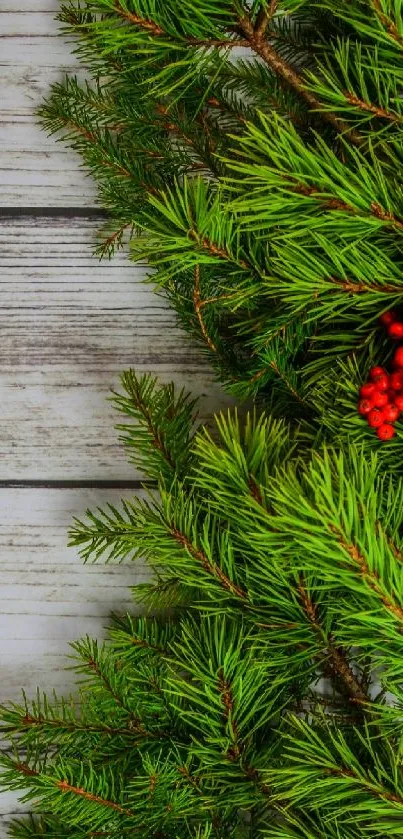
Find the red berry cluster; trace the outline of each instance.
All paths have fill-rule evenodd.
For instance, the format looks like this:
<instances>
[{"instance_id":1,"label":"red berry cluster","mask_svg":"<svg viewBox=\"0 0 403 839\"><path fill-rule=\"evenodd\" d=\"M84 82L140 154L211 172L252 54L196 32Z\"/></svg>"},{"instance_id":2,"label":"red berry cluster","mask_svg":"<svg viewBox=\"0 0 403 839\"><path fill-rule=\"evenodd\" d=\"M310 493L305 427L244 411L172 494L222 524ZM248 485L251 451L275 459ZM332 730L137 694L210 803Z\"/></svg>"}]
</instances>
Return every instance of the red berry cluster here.
<instances>
[{"instance_id":1,"label":"red berry cluster","mask_svg":"<svg viewBox=\"0 0 403 839\"><path fill-rule=\"evenodd\" d=\"M393 372L389 373L382 367L374 367L370 370L369 379L360 389L360 400L358 406L359 413L367 418L368 425L376 430L379 439L385 441L391 439L395 433L394 424L403 410L403 346L399 346L395 351L392 363ZM394 311L388 311L381 316L380 321L386 327L389 337L395 340L403 340L403 322L398 320Z\"/></svg>"}]
</instances>

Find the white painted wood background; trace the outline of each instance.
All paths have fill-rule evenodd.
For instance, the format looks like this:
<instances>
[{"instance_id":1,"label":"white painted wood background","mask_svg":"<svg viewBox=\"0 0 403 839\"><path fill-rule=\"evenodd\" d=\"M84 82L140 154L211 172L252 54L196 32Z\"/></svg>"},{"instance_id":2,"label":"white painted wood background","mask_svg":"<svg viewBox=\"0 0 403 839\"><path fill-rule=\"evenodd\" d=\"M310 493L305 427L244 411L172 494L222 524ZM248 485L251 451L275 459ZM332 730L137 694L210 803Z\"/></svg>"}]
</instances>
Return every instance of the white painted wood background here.
<instances>
[{"instance_id":1,"label":"white painted wood background","mask_svg":"<svg viewBox=\"0 0 403 839\"><path fill-rule=\"evenodd\" d=\"M68 692L73 677L64 670L69 641L86 633L101 636L111 610L122 610L130 604L128 586L145 576L141 566L83 566L74 551L66 547L68 529L72 516L130 493L130 484L140 476L128 465L114 431L115 415L106 400L122 369L129 366L158 373L164 380L174 379L202 396L205 415L225 401L192 344L175 326L173 315L144 282L145 269L129 264L124 254L101 264L91 253L100 220L95 217L96 196L91 180L85 177L78 158L53 138L47 138L37 124L34 111L51 84L76 64L54 21L59 0L0 0L0 541L1 610L0 615L0 700L19 699L21 686L33 695L37 686ZM14 796L0 794L0 839L6 839L9 818L23 809Z\"/></svg>"}]
</instances>

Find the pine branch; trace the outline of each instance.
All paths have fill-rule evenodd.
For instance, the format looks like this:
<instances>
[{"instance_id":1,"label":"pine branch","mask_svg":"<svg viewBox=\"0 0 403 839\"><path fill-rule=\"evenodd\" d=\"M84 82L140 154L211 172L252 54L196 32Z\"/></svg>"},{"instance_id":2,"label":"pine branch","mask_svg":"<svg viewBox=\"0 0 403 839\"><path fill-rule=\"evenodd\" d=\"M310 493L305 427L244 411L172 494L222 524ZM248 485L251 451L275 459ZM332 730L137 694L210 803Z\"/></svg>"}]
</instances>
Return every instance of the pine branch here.
<instances>
[{"instance_id":1,"label":"pine branch","mask_svg":"<svg viewBox=\"0 0 403 839\"><path fill-rule=\"evenodd\" d=\"M65 123L78 127L66 137L80 152L98 180L101 201L113 213L102 252L111 254L128 231L132 238L132 257L148 259L187 330L198 337L229 389L243 397L267 392L273 379L269 361L249 352L248 336L257 328L255 313L263 308L276 320L279 315L292 337L294 320L315 321L315 335L328 337L326 321L348 312L361 328L382 304L376 292L400 296L399 282L365 283L352 272L339 273L336 262L346 243L367 243L401 270L400 238L403 227L401 197L395 173L400 171L400 128L403 117L400 94L403 79L399 61L400 49L379 19L379 9L326 2L284 7L283 3L255 2L247 14L227 2L218 10L213 0L199 0L192 10L187 3L180 13L171 5L105 0L86 0L79 10L72 1L62 15L71 34L79 40L79 52L97 81L93 91L82 91L67 81L42 112L50 130L59 130ZM311 245L312 234L320 231L332 260L331 270L322 274L320 289L311 288L310 296L301 270L290 300L286 294L288 278L276 275L282 252L298 241L313 265L323 245ZM220 194L220 200L210 205L207 229L204 206L201 213L178 206L189 199L189 183L197 173L212 193ZM257 42L256 60L228 54L234 43ZM200 309L194 272L209 266L210 277L200 279L201 297L212 301L207 312ZM395 6L382 4L382 13L398 34L401 28ZM374 289L374 300L361 304L365 288ZM302 366L311 365L312 351L301 351ZM278 112L287 118L274 132ZM304 399L303 386L297 381L295 391ZM293 140L290 135L290 122L298 128ZM228 179L230 168L242 177ZM288 360L293 366L297 353L291 351ZM248 163L239 162L241 148ZM331 282L339 287L333 297ZM185 276L191 277L185 293ZM359 150L353 146L359 134Z\"/></svg>"},{"instance_id":2,"label":"pine branch","mask_svg":"<svg viewBox=\"0 0 403 839\"><path fill-rule=\"evenodd\" d=\"M57 788L64 794L70 794L81 797L85 800L91 801L93 803L113 810L124 816L134 817L134 812L129 809L118 804L116 802L105 799L100 796L95 795L82 787L75 786L66 781L62 780L57 782Z\"/></svg>"},{"instance_id":3,"label":"pine branch","mask_svg":"<svg viewBox=\"0 0 403 839\"><path fill-rule=\"evenodd\" d=\"M399 779L394 777L392 767L396 765L397 754L394 749L384 749L384 763L376 767L373 772L367 770L365 758L371 755L372 745L366 728L358 740L361 744L363 765L349 746L343 733L336 730L331 723L322 722L328 739L325 745L317 730L311 729L303 719L292 718L290 731L286 741L286 749L291 759L292 769L280 769L273 783L279 796L286 790L294 804L303 807L306 802L306 793L303 788L305 778L310 786L310 802L322 818L336 823L338 827L366 831L369 827L372 832L393 836L399 829L403 801ZM344 806L346 796L353 805L351 809ZM304 753L304 768L298 763ZM274 773L268 772L270 779Z\"/></svg>"},{"instance_id":4,"label":"pine branch","mask_svg":"<svg viewBox=\"0 0 403 839\"><path fill-rule=\"evenodd\" d=\"M262 6L257 14L254 26L255 37L259 39L264 36L269 25L276 13L278 5L278 0L270 0L270 3Z\"/></svg>"},{"instance_id":5,"label":"pine branch","mask_svg":"<svg viewBox=\"0 0 403 839\"><path fill-rule=\"evenodd\" d=\"M155 378L147 374L138 378L132 369L122 375L121 380L124 390L124 395L114 394L113 401L118 410L129 419L135 420L136 424L119 424L118 429L122 432L121 439L125 444L131 458L137 467L143 470L148 478L155 480L164 477L169 484L176 477L181 477L189 467L192 458L191 451L192 435L194 430L196 401L182 391L177 392L172 385L158 386Z\"/></svg>"},{"instance_id":6,"label":"pine branch","mask_svg":"<svg viewBox=\"0 0 403 839\"><path fill-rule=\"evenodd\" d=\"M391 363L391 346L377 318L392 307L401 320L403 200L400 180L403 112L402 20L398 0L272 0L254 0L248 5L221 0L172 0L72 0L61 14L95 83L91 87L69 80L56 88L42 114L50 131L63 130L98 182L101 201L111 214L103 250L110 254L129 236L132 259L148 259L154 284L165 293L185 327L199 342L228 388L243 397L258 396L271 415L220 416L213 431L195 430L194 403L187 395L130 372L123 377L123 393L113 398L126 423L119 426L131 459L154 484L147 497L91 513L73 529L72 540L86 558L140 558L151 568L151 581L133 592L137 601L164 613L160 620L115 617L110 639L101 649L90 638L75 645L80 692L75 706L45 699L1 710L10 752L2 756L4 785L23 794L49 816L49 836L82 839L94 836L194 839L249 839L261 834L274 839L384 839L400 834L403 803L401 752L403 574L401 429L383 446L357 413L357 392L372 366Z\"/></svg>"},{"instance_id":7,"label":"pine branch","mask_svg":"<svg viewBox=\"0 0 403 839\"><path fill-rule=\"evenodd\" d=\"M293 67L289 65L262 35L256 31L250 18L246 16L239 21L241 30L245 35L251 48L266 62L273 71L277 74L304 99L310 109L321 114L322 118L327 121L355 145L361 144L361 139L357 132L351 131L349 125L332 113L323 110L320 102L306 87L303 79Z\"/></svg>"},{"instance_id":8,"label":"pine branch","mask_svg":"<svg viewBox=\"0 0 403 839\"><path fill-rule=\"evenodd\" d=\"M344 454L319 448L315 453L307 449L302 437L274 418L251 416L243 421L232 415L218 417L216 433L198 432L193 447L193 463L185 488L175 481L167 492L161 476L160 499L128 511L128 518L99 515L99 523L118 524L135 551L144 556L157 571L157 586L187 585L189 595L184 609L169 623L141 618L115 619L110 645L101 650L89 639L75 646L79 673L84 676L81 714L60 713L56 707L45 715L38 707L2 713L19 742L29 746L28 758L4 757L5 783L17 789L29 789L40 806L74 827L116 833L129 827L147 837L165 829L182 837L190 818L201 831L214 823L225 831L246 826L239 814L245 812L257 829L266 830L267 819L283 819L285 829L296 830L304 813L325 829L313 839L329 839L334 819L345 834L372 826L381 836L387 822L395 834L402 797L398 779L402 666L400 610L403 590L401 522L403 484L382 474L377 459L351 449ZM332 693L326 696L319 674L331 681ZM355 805L346 811L343 791ZM144 400L155 399L155 383ZM46 748L45 763L36 756ZM121 734L128 726L131 739Z\"/></svg>"},{"instance_id":9,"label":"pine branch","mask_svg":"<svg viewBox=\"0 0 403 839\"><path fill-rule=\"evenodd\" d=\"M193 295L194 307L199 323L201 332L209 348L212 352L216 352L216 347L214 343L210 338L203 319L201 311L203 305L206 305L207 301L202 301L200 295L200 266L196 265L194 270L195 278Z\"/></svg>"},{"instance_id":10,"label":"pine branch","mask_svg":"<svg viewBox=\"0 0 403 839\"><path fill-rule=\"evenodd\" d=\"M114 5L114 10L125 20L145 30L152 35L157 37L165 34L163 29L151 20L144 19L124 8L118 0L115 0Z\"/></svg>"},{"instance_id":11,"label":"pine branch","mask_svg":"<svg viewBox=\"0 0 403 839\"><path fill-rule=\"evenodd\" d=\"M379 118L400 124L403 124L403 115L387 110L376 104L365 101L352 93L346 91L346 98L350 104L365 112L367 112Z\"/></svg>"},{"instance_id":12,"label":"pine branch","mask_svg":"<svg viewBox=\"0 0 403 839\"><path fill-rule=\"evenodd\" d=\"M348 661L345 651L341 648L337 649L332 642L330 634L325 634L319 621L317 608L306 590L304 577L300 574L297 588L303 608L310 623L321 644L325 644L324 654L320 657L322 666L331 676L335 677L337 686L341 685L344 692L352 702L367 706L371 701L369 696L363 689L355 675Z\"/></svg>"},{"instance_id":13,"label":"pine branch","mask_svg":"<svg viewBox=\"0 0 403 839\"><path fill-rule=\"evenodd\" d=\"M397 25L393 19L383 12L382 7L381 0L373 0L372 6L380 22L386 29L388 34L401 49L403 46L403 36L399 31Z\"/></svg>"},{"instance_id":14,"label":"pine branch","mask_svg":"<svg viewBox=\"0 0 403 839\"><path fill-rule=\"evenodd\" d=\"M118 0L115 0L115 10L124 20L146 31L155 37L168 35L160 26L151 20L144 19L122 7ZM247 46L249 42L245 39L209 39L204 40L199 38L186 37L184 40L189 46L215 48L227 47L228 48Z\"/></svg>"},{"instance_id":15,"label":"pine branch","mask_svg":"<svg viewBox=\"0 0 403 839\"><path fill-rule=\"evenodd\" d=\"M217 578L224 589L234 596L243 600L247 600L248 596L246 591L229 579L219 566L215 563L201 550L195 546L187 536L175 527L173 525L169 532L173 539L193 557L209 575Z\"/></svg>"},{"instance_id":16,"label":"pine branch","mask_svg":"<svg viewBox=\"0 0 403 839\"><path fill-rule=\"evenodd\" d=\"M357 567L360 574L385 607L394 617L399 623L403 623L403 609L392 596L387 593L379 583L377 573L371 570L366 559L363 554L356 545L345 540L344 534L338 531L332 526L331 528L338 541L339 545L352 561L354 567Z\"/></svg>"}]
</instances>

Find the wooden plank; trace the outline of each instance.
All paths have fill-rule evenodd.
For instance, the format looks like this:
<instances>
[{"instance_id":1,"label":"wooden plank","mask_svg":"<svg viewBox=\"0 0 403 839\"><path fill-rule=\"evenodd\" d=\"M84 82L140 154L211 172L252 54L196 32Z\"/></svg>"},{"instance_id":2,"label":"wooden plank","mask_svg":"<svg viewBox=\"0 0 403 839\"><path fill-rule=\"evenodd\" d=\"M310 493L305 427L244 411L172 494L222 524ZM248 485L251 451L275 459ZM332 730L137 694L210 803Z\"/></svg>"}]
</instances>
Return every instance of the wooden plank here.
<instances>
[{"instance_id":1,"label":"wooden plank","mask_svg":"<svg viewBox=\"0 0 403 839\"><path fill-rule=\"evenodd\" d=\"M97 202L97 190L87 171L82 168L80 156L67 147L54 136L48 137L37 119L36 110L54 83L62 80L66 72L75 68L68 64L53 66L39 66L34 62L38 56L32 55L32 47L25 44L23 38L8 38L11 48L10 63L15 49L19 57L26 49L31 63L26 66L20 63L8 66L0 66L1 85L0 92L0 207L75 207L94 206ZM39 50L39 55L48 53L46 42L43 38ZM66 62L69 57L68 47L62 43ZM8 39L0 40L0 50Z\"/></svg>"},{"instance_id":2,"label":"wooden plank","mask_svg":"<svg viewBox=\"0 0 403 839\"><path fill-rule=\"evenodd\" d=\"M75 550L67 547L67 532L74 516L82 516L86 509L102 506L107 502L118 503L122 495L129 497L129 493L107 490L86 490L3 488L0 492L0 588L2 596L0 614L0 702L19 701L22 686L32 698L38 687L49 692L54 688L61 694L66 695L75 688L74 674L65 668L71 663L69 642L88 632L91 636L102 638L111 612L136 611L128 587L147 578L147 571L141 563L83 565ZM0 792L0 839L6 839L10 816L30 809L20 803L16 793Z\"/></svg>"},{"instance_id":3,"label":"wooden plank","mask_svg":"<svg viewBox=\"0 0 403 839\"><path fill-rule=\"evenodd\" d=\"M30 39L41 37L55 37L60 34L61 24L56 20L56 16L62 6L59 0L40 0L40 2L23 2L18 4L18 10L5 0L2 4L1 15L1 38L20 37ZM46 56L42 56L42 61L46 60Z\"/></svg>"},{"instance_id":4,"label":"wooden plank","mask_svg":"<svg viewBox=\"0 0 403 839\"><path fill-rule=\"evenodd\" d=\"M10 9L2 10L0 45L0 71L2 84L0 90L0 207L76 206L89 206L94 204L97 194L91 178L84 178L80 166L80 157L52 138L46 137L35 116L36 110L55 82L62 80L67 72L84 76L84 69L73 53L77 42L60 33L60 28L54 17L59 8L59 0L36 0L30 7L29 0L24 0L22 9L17 11Z\"/></svg>"},{"instance_id":5,"label":"wooden plank","mask_svg":"<svg viewBox=\"0 0 403 839\"><path fill-rule=\"evenodd\" d=\"M117 386L118 374L128 366L157 373L164 380L190 387L195 394L204 394L202 416L227 403L206 365L201 364L200 353L175 325L174 315L144 282L146 268L130 265L124 253L101 265L92 254L98 221L80 218L10 218L1 218L0 231L0 331L0 432L1 480L11 482L133 480L139 475L127 462L113 427L118 418L106 400L110 387ZM106 489L17 488L0 486L0 589L2 594L0 614L0 702L18 699L22 685L31 696L37 687L66 694L74 687L74 676L66 669L69 641L86 633L102 638L110 611L134 610L128 586L147 578L143 565L83 565L76 552L67 548L67 530L74 515L82 516L86 508L116 502L128 492ZM11 207L89 207L95 204L96 194L91 178L85 178L78 157L41 131L34 113L52 84L79 67L69 45L58 34L54 18L60 0L18 0L2 0L0 28L0 207ZM11 816L30 808L20 804L15 793L0 793L0 839L5 839Z\"/></svg>"},{"instance_id":6,"label":"wooden plank","mask_svg":"<svg viewBox=\"0 0 403 839\"><path fill-rule=\"evenodd\" d=\"M202 396L201 415L208 416L215 408L228 404L218 385L213 383L210 369L201 362L200 352L175 324L175 319L162 297L155 294L145 282L146 268L130 264L124 251L110 261L99 261L92 253L99 221L79 218L64 220L43 218L4 219L0 228L1 298L0 324L1 332L0 369L1 406L0 419L0 453L2 465L1 480L87 480L91 479L134 480L140 476L128 462L114 430L118 416L107 399L111 388L118 387L118 378L123 369L133 367L140 372L149 370L159 375L163 381L173 380Z\"/></svg>"},{"instance_id":7,"label":"wooden plank","mask_svg":"<svg viewBox=\"0 0 403 839\"><path fill-rule=\"evenodd\" d=\"M55 16L60 8L60 0L18 0L18 9L16 10L15 0L2 0L1 14L3 20L8 15L15 17L26 14L39 13L48 12ZM25 33L30 31L26 25L24 31Z\"/></svg>"},{"instance_id":8,"label":"wooden plank","mask_svg":"<svg viewBox=\"0 0 403 839\"><path fill-rule=\"evenodd\" d=\"M61 36L55 15L60 7L58 0L42 0L38 2L18 4L20 11L10 8L9 0L1 11L0 42L0 75L2 83L0 89L0 206L6 207L75 206L92 206L96 199L96 191L90 178L85 178L80 168L80 157L57 143L54 137L48 138L37 121L36 110L53 83L62 80L66 72L79 69L79 65L72 51L74 43Z\"/></svg>"},{"instance_id":9,"label":"wooden plank","mask_svg":"<svg viewBox=\"0 0 403 839\"><path fill-rule=\"evenodd\" d=\"M93 207L97 202L97 193L93 182L80 167L80 159L76 154L63 148L54 138L47 138L32 118L15 120L3 119L0 113L0 207L14 208L23 207Z\"/></svg>"},{"instance_id":10,"label":"wooden plank","mask_svg":"<svg viewBox=\"0 0 403 839\"><path fill-rule=\"evenodd\" d=\"M24 814L28 812L30 808L26 805L21 804L16 793L14 792L0 792L0 839L7 839L11 822L15 819L21 820Z\"/></svg>"},{"instance_id":11,"label":"wooden plank","mask_svg":"<svg viewBox=\"0 0 403 839\"><path fill-rule=\"evenodd\" d=\"M2 488L0 492L0 587L2 595L0 614L0 657L1 663L0 702L18 697L22 685L31 696L38 685L46 691L54 687L63 692L69 691L75 682L72 673L65 670L70 641L85 634L100 637L108 624L111 611L136 611L128 587L147 578L147 571L141 563L83 565L75 550L67 547L68 531L74 516L82 517L86 509L104 505L108 502L118 504L122 496L130 497L130 493L116 490Z\"/></svg>"}]
</instances>

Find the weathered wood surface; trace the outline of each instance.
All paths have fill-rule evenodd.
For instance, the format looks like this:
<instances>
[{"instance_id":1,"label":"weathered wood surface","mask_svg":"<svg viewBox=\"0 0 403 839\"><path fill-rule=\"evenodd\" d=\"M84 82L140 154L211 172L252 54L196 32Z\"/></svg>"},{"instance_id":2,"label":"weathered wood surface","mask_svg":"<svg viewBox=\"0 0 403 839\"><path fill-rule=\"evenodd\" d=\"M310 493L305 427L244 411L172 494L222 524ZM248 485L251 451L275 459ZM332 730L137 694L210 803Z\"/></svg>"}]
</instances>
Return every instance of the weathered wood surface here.
<instances>
[{"instance_id":1,"label":"weathered wood surface","mask_svg":"<svg viewBox=\"0 0 403 839\"><path fill-rule=\"evenodd\" d=\"M67 71L80 69L67 41L59 35L59 26L53 18L59 6L57 0L18 3L19 11L7 0L0 10L0 76L1 82L0 105L0 176L1 182L0 207L53 207L87 206L95 202L96 191L90 179L83 177L79 157L52 138L48 138L39 126L35 112L51 84L61 80Z\"/></svg>"},{"instance_id":2,"label":"weathered wood surface","mask_svg":"<svg viewBox=\"0 0 403 839\"><path fill-rule=\"evenodd\" d=\"M101 636L111 610L123 611L130 603L128 587L145 577L142 565L83 566L77 554L66 546L71 517L131 493L123 486L139 477L125 457L113 427L118 417L107 401L109 390L117 386L119 373L128 366L157 373L165 381L172 379L204 397L202 415L227 403L192 342L181 333L163 300L144 284L146 269L130 264L123 253L110 262L100 262L91 254L100 222L90 214L96 200L95 188L80 168L79 158L41 131L34 112L50 85L78 66L68 44L60 38L54 16L59 6L58 0L4 0L0 5L0 208L0 368L0 701L19 698L21 686L31 695L37 687L69 692L74 676L64 669L69 641L86 633ZM0 839L6 839L10 816L23 810L15 795L0 794ZM111 490L106 483L112 480L123 487Z\"/></svg>"},{"instance_id":3,"label":"weathered wood surface","mask_svg":"<svg viewBox=\"0 0 403 839\"><path fill-rule=\"evenodd\" d=\"M1 598L0 623L0 703L9 700L20 701L22 685L28 696L34 696L37 687L50 692L53 688L66 696L72 688L75 676L65 668L71 664L69 642L86 634L102 637L111 611L122 613L127 609L133 610L129 587L145 579L145 570L141 563L84 565L73 549L67 547L67 535L73 516L82 516L86 509L110 501L117 504L122 496L129 497L129 492L106 489L78 489L8 488L0 489L0 583ZM0 797L0 815L24 811L15 794L1 792ZM0 818L0 839L6 839L8 818Z\"/></svg>"},{"instance_id":4,"label":"weathered wood surface","mask_svg":"<svg viewBox=\"0 0 403 839\"><path fill-rule=\"evenodd\" d=\"M136 479L139 475L127 460L113 427L119 418L107 399L112 386L117 388L120 371L130 366L139 371L151 370L166 380L173 380L199 394L205 394L202 413L209 413L219 402L219 392L206 365L201 364L200 353L176 326L174 316L162 298L154 294L145 280L147 269L131 264L123 251L111 261L100 261L91 254L100 221L83 219L6 218L0 228L0 288L1 300L0 323L0 384L1 390L0 435L1 480Z\"/></svg>"},{"instance_id":5,"label":"weathered wood surface","mask_svg":"<svg viewBox=\"0 0 403 839\"><path fill-rule=\"evenodd\" d=\"M1 608L0 619L1 655L0 701L18 697L22 684L28 695L33 694L38 686L66 690L72 682L72 674L66 671L69 642L86 634L99 635L111 611L123 612L133 605L128 587L145 578L145 570L141 563L111 564L83 564L76 551L67 547L68 531L74 516L83 517L87 508L93 508L108 501L118 504L122 497L130 498L130 490L43 488L0 488L0 506L2 513L0 529Z\"/></svg>"}]
</instances>

